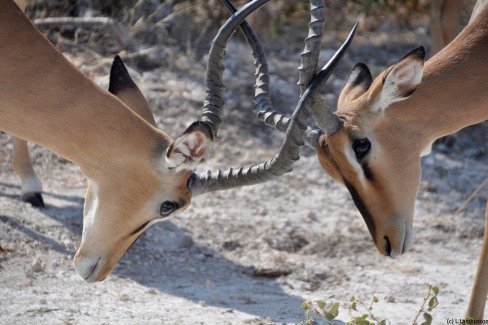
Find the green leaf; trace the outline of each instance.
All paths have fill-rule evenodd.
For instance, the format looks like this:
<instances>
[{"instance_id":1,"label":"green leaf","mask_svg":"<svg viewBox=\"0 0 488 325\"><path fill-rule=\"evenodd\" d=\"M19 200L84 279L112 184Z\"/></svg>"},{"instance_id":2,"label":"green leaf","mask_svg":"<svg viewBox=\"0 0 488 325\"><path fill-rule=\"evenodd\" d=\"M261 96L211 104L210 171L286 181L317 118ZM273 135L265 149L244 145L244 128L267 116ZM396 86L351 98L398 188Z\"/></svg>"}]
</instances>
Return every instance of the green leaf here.
<instances>
[{"instance_id":1,"label":"green leaf","mask_svg":"<svg viewBox=\"0 0 488 325\"><path fill-rule=\"evenodd\" d=\"M438 301L435 295L434 297L432 297L429 301L429 311L431 311L438 305Z\"/></svg>"},{"instance_id":2,"label":"green leaf","mask_svg":"<svg viewBox=\"0 0 488 325\"><path fill-rule=\"evenodd\" d=\"M339 304L337 301L329 310L328 312L332 315L334 316L334 318L338 316L339 312Z\"/></svg>"},{"instance_id":3,"label":"green leaf","mask_svg":"<svg viewBox=\"0 0 488 325\"><path fill-rule=\"evenodd\" d=\"M356 300L355 296L353 296L350 298L350 302L356 302Z\"/></svg>"},{"instance_id":4,"label":"green leaf","mask_svg":"<svg viewBox=\"0 0 488 325\"><path fill-rule=\"evenodd\" d=\"M422 325L431 325L433 320L433 319L431 315L427 313L424 313L423 316L425 320L426 321L420 324Z\"/></svg>"},{"instance_id":5,"label":"green leaf","mask_svg":"<svg viewBox=\"0 0 488 325\"><path fill-rule=\"evenodd\" d=\"M309 309L309 306L307 302L303 302L301 306L302 310L306 310L305 311Z\"/></svg>"},{"instance_id":6,"label":"green leaf","mask_svg":"<svg viewBox=\"0 0 488 325\"><path fill-rule=\"evenodd\" d=\"M320 309L323 310L325 309L326 304L325 302L321 300L319 300L315 301L315 302Z\"/></svg>"},{"instance_id":7,"label":"green leaf","mask_svg":"<svg viewBox=\"0 0 488 325\"><path fill-rule=\"evenodd\" d=\"M377 325L386 325L386 321L385 320L381 320Z\"/></svg>"},{"instance_id":8,"label":"green leaf","mask_svg":"<svg viewBox=\"0 0 488 325\"><path fill-rule=\"evenodd\" d=\"M331 321L334 320L335 316L330 313L326 311L324 313L324 317L327 321Z\"/></svg>"},{"instance_id":9,"label":"green leaf","mask_svg":"<svg viewBox=\"0 0 488 325\"><path fill-rule=\"evenodd\" d=\"M373 298L373 302L375 303L379 302L379 298L375 296Z\"/></svg>"},{"instance_id":10,"label":"green leaf","mask_svg":"<svg viewBox=\"0 0 488 325\"><path fill-rule=\"evenodd\" d=\"M432 291L434 292L435 296L437 296L439 292L439 291L438 287L432 287Z\"/></svg>"},{"instance_id":11,"label":"green leaf","mask_svg":"<svg viewBox=\"0 0 488 325\"><path fill-rule=\"evenodd\" d=\"M350 306L352 310L357 311L357 305L355 301L350 305Z\"/></svg>"}]
</instances>

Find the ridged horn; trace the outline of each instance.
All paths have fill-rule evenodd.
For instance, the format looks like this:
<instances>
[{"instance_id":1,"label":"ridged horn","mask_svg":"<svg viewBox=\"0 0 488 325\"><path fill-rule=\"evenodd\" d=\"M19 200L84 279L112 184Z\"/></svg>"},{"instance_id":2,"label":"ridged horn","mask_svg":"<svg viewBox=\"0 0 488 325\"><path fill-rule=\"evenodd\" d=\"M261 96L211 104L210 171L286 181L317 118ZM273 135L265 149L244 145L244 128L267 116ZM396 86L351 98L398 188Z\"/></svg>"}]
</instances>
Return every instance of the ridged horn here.
<instances>
[{"instance_id":1,"label":"ridged horn","mask_svg":"<svg viewBox=\"0 0 488 325\"><path fill-rule=\"evenodd\" d=\"M273 105L269 95L269 77L268 66L265 52L260 42L258 37L246 21L239 25L251 49L255 62L254 62L256 69L255 75L256 79L255 90L255 96L253 110L257 115L258 120L278 130L284 134L290 125L290 118L283 115L277 112ZM318 128L311 129L309 126L305 132L304 143L315 151L319 139L323 132ZM237 10L229 0L221 0L231 14L234 14Z\"/></svg>"},{"instance_id":2,"label":"ridged horn","mask_svg":"<svg viewBox=\"0 0 488 325\"><path fill-rule=\"evenodd\" d=\"M305 40L305 47L300 55L301 59L301 64L298 69L299 71L299 79L298 84L300 88L300 92L302 95L314 78L317 72L317 68L320 52L320 48L325 20L324 0L310 0L310 13L311 19L309 25L309 32L307 37Z\"/></svg>"},{"instance_id":3,"label":"ridged horn","mask_svg":"<svg viewBox=\"0 0 488 325\"><path fill-rule=\"evenodd\" d=\"M193 197L208 192L261 183L280 176L292 170L292 166L295 161L299 159L299 154L300 146L303 145L303 138L304 134L307 129L306 125L307 119L310 115L309 109L311 109L316 99L317 92L327 80L337 65L351 41L353 33L353 31L344 44L324 67L303 94L289 122L288 128L286 132L286 136L277 154L270 160L255 166L247 167L249 168L230 169L224 172L220 170L214 173L209 171L205 174L201 175L194 173L190 179L189 186L192 191ZM243 16L241 8L231 19L236 19ZM221 84L220 76L216 81Z\"/></svg>"},{"instance_id":4,"label":"ridged horn","mask_svg":"<svg viewBox=\"0 0 488 325\"><path fill-rule=\"evenodd\" d=\"M214 139L217 137L219 127L222 122L222 111L224 103L223 96L223 90L225 86L222 82L222 76L224 69L222 61L225 53L225 49L230 38L238 27L247 16L271 0L254 0L244 6L221 27L212 42L211 48L209 52L209 56L206 73L206 84L207 86L203 112L200 120L208 124L211 129Z\"/></svg>"},{"instance_id":5,"label":"ridged horn","mask_svg":"<svg viewBox=\"0 0 488 325\"><path fill-rule=\"evenodd\" d=\"M324 104L322 99L319 95L312 108L312 116L317 126L322 130L329 136L334 135L343 125L343 121L333 112ZM348 37L344 43L334 56L336 56L338 52L340 52L343 47L347 48L350 44L357 29L358 23L356 23L352 29ZM335 58L333 57L331 61ZM319 74L323 72L321 71Z\"/></svg>"}]
</instances>

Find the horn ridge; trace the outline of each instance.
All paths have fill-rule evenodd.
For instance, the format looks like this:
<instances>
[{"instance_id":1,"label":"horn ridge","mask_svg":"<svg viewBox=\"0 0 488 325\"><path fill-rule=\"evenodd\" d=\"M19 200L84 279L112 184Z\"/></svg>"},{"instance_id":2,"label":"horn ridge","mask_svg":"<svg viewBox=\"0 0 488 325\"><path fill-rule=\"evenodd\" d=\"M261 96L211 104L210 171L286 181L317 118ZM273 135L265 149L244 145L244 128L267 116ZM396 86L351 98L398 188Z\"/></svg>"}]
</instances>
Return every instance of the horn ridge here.
<instances>
[{"instance_id":1,"label":"horn ridge","mask_svg":"<svg viewBox=\"0 0 488 325\"><path fill-rule=\"evenodd\" d=\"M302 95L315 76L317 69L318 61L320 53L320 48L322 37L322 33L325 22L325 8L323 0L310 0L310 10L311 20L309 24L309 32L308 37L304 40L305 47L301 54L301 64L298 69L299 71L299 79L298 84Z\"/></svg>"},{"instance_id":2,"label":"horn ridge","mask_svg":"<svg viewBox=\"0 0 488 325\"><path fill-rule=\"evenodd\" d=\"M203 175L193 173L188 183L194 197L195 196L208 192L255 184L264 182L280 176L291 171L294 163L300 158L299 151L305 140L312 139L318 143L318 138L312 138L317 136L320 132L316 130L311 130L307 126L307 120L310 115L314 113L313 109L319 97L317 92L326 81L333 71L344 54L351 41L354 34L355 27L346 41L332 58L316 76L303 93L291 117L287 121L283 116L274 116L274 112L268 111L258 115L264 117L266 122L270 117L274 121L276 117L278 121L288 125L286 131L286 136L282 143L278 152L274 155L272 159L258 165L252 166L245 169L240 168L237 173L231 168L223 172L220 169L215 173L208 172ZM256 93L256 104L268 109L272 107L266 90L267 86L261 87L257 82L256 92L262 89L262 93ZM258 39L253 46L260 47ZM260 60L259 55L256 55L256 63ZM236 15L239 15L240 9Z\"/></svg>"},{"instance_id":3,"label":"horn ridge","mask_svg":"<svg viewBox=\"0 0 488 325\"><path fill-rule=\"evenodd\" d=\"M269 96L269 80L268 65L265 54L258 37L246 21L243 21L240 28L251 48L251 51L254 58L256 84L254 85L255 93L255 104L253 107L253 111L257 114L258 120L278 130L283 133L286 133L286 130L289 124L289 119L281 114L277 113ZM220 0L227 8L232 15L237 10L229 0ZM311 148L315 150L318 143L318 138L314 140L307 137L304 142ZM318 128L315 132L310 127L306 134L317 134ZM273 113L280 118L269 119L269 113ZM312 8L318 7L314 5L317 0L313 0L315 3L310 7ZM283 120L287 122L283 124L275 124L278 123L282 123Z\"/></svg>"},{"instance_id":4,"label":"horn ridge","mask_svg":"<svg viewBox=\"0 0 488 325\"><path fill-rule=\"evenodd\" d=\"M230 38L238 27L247 16L271 0L254 0L243 7L234 15L228 19L224 25L220 28L211 45L207 67L206 78L207 89L201 121L207 123L211 129L215 139L220 125L223 122L221 117L224 103L223 96L224 86L222 82L222 75L224 70L224 66L222 62L225 54L225 48Z\"/></svg>"}]
</instances>

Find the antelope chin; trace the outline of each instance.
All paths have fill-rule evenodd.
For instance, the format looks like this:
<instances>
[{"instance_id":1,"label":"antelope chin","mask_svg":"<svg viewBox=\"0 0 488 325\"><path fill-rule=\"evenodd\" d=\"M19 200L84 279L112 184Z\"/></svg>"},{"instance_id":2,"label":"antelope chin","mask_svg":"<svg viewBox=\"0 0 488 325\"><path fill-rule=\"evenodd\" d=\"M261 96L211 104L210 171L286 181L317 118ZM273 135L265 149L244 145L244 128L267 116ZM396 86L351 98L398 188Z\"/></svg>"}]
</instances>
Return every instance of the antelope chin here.
<instances>
[{"instance_id":1,"label":"antelope chin","mask_svg":"<svg viewBox=\"0 0 488 325\"><path fill-rule=\"evenodd\" d=\"M407 228L405 233L405 237L403 247L402 254L405 253L410 250L413 246L415 240L414 238L414 234L411 228Z\"/></svg>"},{"instance_id":2,"label":"antelope chin","mask_svg":"<svg viewBox=\"0 0 488 325\"><path fill-rule=\"evenodd\" d=\"M101 269L101 258L97 256L98 257L92 257L80 255L75 257L74 263L74 267L79 276L83 278L86 282L92 282L101 281L98 279Z\"/></svg>"}]
</instances>

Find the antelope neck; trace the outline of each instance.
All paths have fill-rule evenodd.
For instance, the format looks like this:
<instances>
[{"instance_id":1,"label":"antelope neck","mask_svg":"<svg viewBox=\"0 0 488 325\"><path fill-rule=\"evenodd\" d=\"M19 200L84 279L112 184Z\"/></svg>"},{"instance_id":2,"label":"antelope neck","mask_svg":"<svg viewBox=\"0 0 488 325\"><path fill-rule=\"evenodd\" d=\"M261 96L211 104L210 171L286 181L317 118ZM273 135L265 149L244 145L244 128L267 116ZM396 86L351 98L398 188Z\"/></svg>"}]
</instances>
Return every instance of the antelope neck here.
<instances>
[{"instance_id":1,"label":"antelope neck","mask_svg":"<svg viewBox=\"0 0 488 325\"><path fill-rule=\"evenodd\" d=\"M77 164L85 170L96 168L102 160L121 157L129 151L140 153L151 150L159 143L166 141L164 135L141 118L110 93L101 89L69 63L67 59L49 43L11 1L0 1L0 129L23 139L36 143Z\"/></svg>"},{"instance_id":2,"label":"antelope neck","mask_svg":"<svg viewBox=\"0 0 488 325\"><path fill-rule=\"evenodd\" d=\"M486 88L488 84L488 67L486 63L488 52L488 5L484 11L469 25L462 32L455 40L435 56L426 62L422 81L415 93L405 100L396 103L386 112L390 119L397 121L396 127L403 128L408 128L409 136L415 137L421 147L425 147L437 139L456 132L465 127L482 122L488 119L488 92Z\"/></svg>"}]
</instances>

